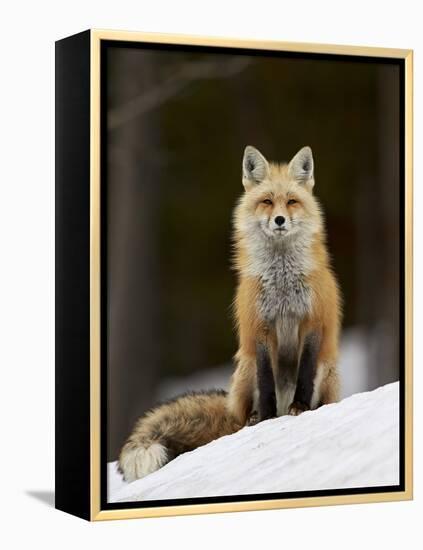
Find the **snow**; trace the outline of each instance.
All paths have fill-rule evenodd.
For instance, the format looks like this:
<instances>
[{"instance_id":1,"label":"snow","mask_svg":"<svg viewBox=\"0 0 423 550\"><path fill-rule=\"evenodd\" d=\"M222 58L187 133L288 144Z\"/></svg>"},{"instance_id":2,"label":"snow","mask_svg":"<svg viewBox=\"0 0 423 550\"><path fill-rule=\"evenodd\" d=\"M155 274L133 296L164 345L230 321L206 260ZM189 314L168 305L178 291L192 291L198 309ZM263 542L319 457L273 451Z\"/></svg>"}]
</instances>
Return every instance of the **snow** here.
<instances>
[{"instance_id":1,"label":"snow","mask_svg":"<svg viewBox=\"0 0 423 550\"><path fill-rule=\"evenodd\" d=\"M191 452L181 455L156 472L129 484L124 482L117 471L115 462L108 464L110 502L129 502L146 500L187 498L283 492L399 485L399 383L395 382L370 392L356 394L336 404L327 405L316 410L307 412L297 417L285 416L263 422L212 442Z\"/></svg>"}]
</instances>

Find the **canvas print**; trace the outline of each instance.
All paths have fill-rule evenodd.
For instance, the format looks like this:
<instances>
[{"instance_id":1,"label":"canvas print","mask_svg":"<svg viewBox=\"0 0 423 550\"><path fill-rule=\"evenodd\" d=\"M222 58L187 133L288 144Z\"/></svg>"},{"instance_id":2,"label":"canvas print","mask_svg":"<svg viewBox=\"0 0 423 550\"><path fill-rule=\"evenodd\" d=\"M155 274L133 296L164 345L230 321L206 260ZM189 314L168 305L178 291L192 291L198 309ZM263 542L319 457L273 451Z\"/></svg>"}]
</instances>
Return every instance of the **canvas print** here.
<instances>
[{"instance_id":1,"label":"canvas print","mask_svg":"<svg viewBox=\"0 0 423 550\"><path fill-rule=\"evenodd\" d=\"M281 498L399 490L403 483L404 298L403 293L404 196L402 162L403 70L398 60L224 48L106 41L101 50L102 166L101 214L102 242L102 495L104 508Z\"/></svg>"}]
</instances>

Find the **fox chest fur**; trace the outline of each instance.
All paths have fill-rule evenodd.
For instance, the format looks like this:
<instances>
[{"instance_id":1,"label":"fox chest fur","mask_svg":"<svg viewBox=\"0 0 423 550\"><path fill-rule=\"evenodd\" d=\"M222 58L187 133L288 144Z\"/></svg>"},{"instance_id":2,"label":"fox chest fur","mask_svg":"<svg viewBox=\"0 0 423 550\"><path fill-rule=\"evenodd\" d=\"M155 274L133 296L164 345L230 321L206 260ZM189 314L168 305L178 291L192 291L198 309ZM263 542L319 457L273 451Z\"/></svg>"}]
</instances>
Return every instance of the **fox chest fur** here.
<instances>
[{"instance_id":1,"label":"fox chest fur","mask_svg":"<svg viewBox=\"0 0 423 550\"><path fill-rule=\"evenodd\" d=\"M270 326L275 328L277 338L279 365L276 369L275 387L277 398L277 409L278 415L286 414L294 396L296 384L300 351L299 328L301 321L311 312L312 300L312 292L307 280L307 276L311 269L311 263L304 249L295 248L290 250L274 250L265 257L256 257L256 273L260 282L260 291L257 298L256 306L258 315ZM256 389L254 397L255 408L257 406L258 394Z\"/></svg>"},{"instance_id":2,"label":"fox chest fur","mask_svg":"<svg viewBox=\"0 0 423 550\"><path fill-rule=\"evenodd\" d=\"M307 277L312 268L309 251L304 247L280 248L265 249L262 254L255 257L253 269L260 282L260 290L256 305L258 315L266 322L276 326L285 325L287 329L296 325L311 312L311 289L308 283Z\"/></svg>"},{"instance_id":3,"label":"fox chest fur","mask_svg":"<svg viewBox=\"0 0 423 550\"><path fill-rule=\"evenodd\" d=\"M309 286L307 283L305 270L302 262L300 262L296 254L289 253L285 254L276 254L265 266L260 277L261 291L259 295L257 304L259 315L267 322L276 322L279 320L297 320L299 321L309 313L311 304L311 295Z\"/></svg>"}]
</instances>

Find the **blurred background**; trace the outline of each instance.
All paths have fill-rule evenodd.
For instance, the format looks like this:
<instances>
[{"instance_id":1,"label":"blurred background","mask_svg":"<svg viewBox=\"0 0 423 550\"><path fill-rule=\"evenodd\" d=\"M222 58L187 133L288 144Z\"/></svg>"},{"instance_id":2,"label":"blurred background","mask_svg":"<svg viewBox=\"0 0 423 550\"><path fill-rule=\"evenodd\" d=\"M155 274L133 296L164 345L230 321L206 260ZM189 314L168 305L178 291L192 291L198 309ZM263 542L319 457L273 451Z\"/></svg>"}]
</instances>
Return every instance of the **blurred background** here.
<instances>
[{"instance_id":1,"label":"blurred background","mask_svg":"<svg viewBox=\"0 0 423 550\"><path fill-rule=\"evenodd\" d=\"M340 362L343 397L399 379L400 189L400 76L398 64L278 55L227 53L171 47L135 47L108 46L105 55L107 117L108 401L108 460L115 460L137 417L159 401L187 390L228 386L236 343L230 311L236 281L231 268L231 217L234 203L242 192L241 159L246 144L255 145L269 160L288 161L304 145L312 146L315 162L316 192L325 210L329 247L344 299L344 318Z\"/></svg>"}]
</instances>

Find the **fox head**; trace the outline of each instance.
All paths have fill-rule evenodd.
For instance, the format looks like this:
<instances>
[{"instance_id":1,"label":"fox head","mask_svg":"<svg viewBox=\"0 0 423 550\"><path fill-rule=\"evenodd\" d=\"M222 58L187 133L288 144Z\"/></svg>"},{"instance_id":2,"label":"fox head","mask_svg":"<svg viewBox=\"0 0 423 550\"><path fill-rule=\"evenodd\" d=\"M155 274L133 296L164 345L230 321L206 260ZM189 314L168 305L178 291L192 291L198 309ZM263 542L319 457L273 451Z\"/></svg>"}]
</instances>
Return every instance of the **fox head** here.
<instances>
[{"instance_id":1,"label":"fox head","mask_svg":"<svg viewBox=\"0 0 423 550\"><path fill-rule=\"evenodd\" d=\"M314 164L312 152L310 147L303 147L292 159L289 163L281 164L268 162L264 156L255 148L248 145L245 150L242 165L242 180L245 191L235 212L235 227L240 237L256 239L260 237L277 245L294 241L301 237L310 237L322 229L321 213L318 202L313 195L314 179Z\"/></svg>"}]
</instances>

